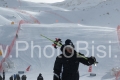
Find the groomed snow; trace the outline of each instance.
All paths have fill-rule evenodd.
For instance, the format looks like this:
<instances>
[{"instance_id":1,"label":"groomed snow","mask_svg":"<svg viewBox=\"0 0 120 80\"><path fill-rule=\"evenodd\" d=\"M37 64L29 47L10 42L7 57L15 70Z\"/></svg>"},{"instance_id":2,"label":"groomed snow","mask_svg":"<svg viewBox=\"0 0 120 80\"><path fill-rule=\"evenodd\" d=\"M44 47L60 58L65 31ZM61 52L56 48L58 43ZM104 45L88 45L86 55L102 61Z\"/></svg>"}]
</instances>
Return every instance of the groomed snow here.
<instances>
[{"instance_id":1,"label":"groomed snow","mask_svg":"<svg viewBox=\"0 0 120 80\"><path fill-rule=\"evenodd\" d=\"M13 74L19 73L17 72L20 71L25 71L28 66L31 65L31 69L30 71L25 73L26 76L27 74L27 80L32 80L36 79L39 73L43 73L44 80L52 80L53 74L53 68L55 59L57 55L57 50L55 50L55 55L51 58L46 58L44 54L43 55L43 51L46 45L50 45L53 43L48 40L40 36L40 34L42 34L52 39L58 38L62 38L63 44L66 39L71 39L75 45L76 46L77 46L76 41L87 41L89 44L88 49L90 54L86 56L91 56L93 47L94 45L94 55L99 63L97 67L93 66L93 73L97 73L97 76L93 77L89 77L88 69L89 67L82 64L80 64L80 69L79 67L80 75L80 80L114 80L116 76L111 76L110 74L110 70L114 67L119 66L120 60L119 42L118 42L116 29L120 22L119 23L120 15L119 17L120 12L119 9L120 5L119 4L120 0L109 0L103 1L97 0L99 1L94 0L90 1L91 5L86 7L85 2L88 3L88 0L83 1L81 0L81 5L86 8L82 8L79 10L76 8L77 11L73 11L70 9L75 7L67 8L57 7L47 4L34 3L30 2L22 1L20 2L16 0L10 1L12 0L1 0L0 3L0 44L5 45L10 45L14 37L19 24L19 21L22 20L26 21L28 23L21 24L21 27L19 32L18 35L17 41L25 41L31 46L31 41L33 41L33 45L37 45L41 46L41 59L39 56L39 50L36 48L34 51L34 55L32 59L31 56L31 47L24 51L20 51L18 55L20 56L18 58L14 57L16 56L16 43L15 43L10 55L9 59L11 59L15 64L15 69L13 69L9 70L6 74L6 79L10 79L8 78ZM100 49L105 51L107 55L103 58L99 58L98 55L103 55L103 53L98 52L96 48L100 45L104 45L107 49ZM52 51L49 47L46 52L46 55L51 55ZM25 48L25 44L21 44L20 43L19 48ZM110 55L109 52L110 45L112 50L111 54L111 58L109 58ZM82 50L80 52L86 55L86 51ZM85 45L80 43L79 47L84 47ZM11 24L12 20L16 24ZM71 3L77 3L77 0ZM4 58L0 57L0 61ZM36 22L37 19L40 23ZM66 4L65 1L64 4ZM61 52L58 53L61 54Z\"/></svg>"}]
</instances>

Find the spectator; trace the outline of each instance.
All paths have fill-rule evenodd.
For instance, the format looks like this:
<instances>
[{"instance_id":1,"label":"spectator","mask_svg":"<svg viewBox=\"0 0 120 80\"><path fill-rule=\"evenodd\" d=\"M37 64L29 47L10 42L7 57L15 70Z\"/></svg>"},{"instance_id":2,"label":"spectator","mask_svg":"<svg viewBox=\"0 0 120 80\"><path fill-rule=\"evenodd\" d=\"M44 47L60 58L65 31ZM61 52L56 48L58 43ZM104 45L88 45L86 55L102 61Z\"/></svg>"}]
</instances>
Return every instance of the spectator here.
<instances>
[{"instance_id":1,"label":"spectator","mask_svg":"<svg viewBox=\"0 0 120 80\"><path fill-rule=\"evenodd\" d=\"M41 72L37 78L37 80L43 80L43 79Z\"/></svg>"}]
</instances>

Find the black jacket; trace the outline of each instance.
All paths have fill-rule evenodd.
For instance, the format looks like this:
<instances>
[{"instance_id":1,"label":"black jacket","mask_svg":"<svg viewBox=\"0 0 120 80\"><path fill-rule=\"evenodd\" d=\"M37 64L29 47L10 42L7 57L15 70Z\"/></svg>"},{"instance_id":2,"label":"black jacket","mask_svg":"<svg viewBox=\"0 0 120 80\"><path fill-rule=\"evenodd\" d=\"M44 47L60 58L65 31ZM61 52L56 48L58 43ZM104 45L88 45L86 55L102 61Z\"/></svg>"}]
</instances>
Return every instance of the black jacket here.
<instances>
[{"instance_id":1,"label":"black jacket","mask_svg":"<svg viewBox=\"0 0 120 80\"><path fill-rule=\"evenodd\" d=\"M56 58L56 60L54 66L54 70L53 68L54 72L54 78L53 76L54 80L61 80L60 79L60 74L62 71L62 80L79 80L79 74L78 70L79 66L79 63L82 63L88 66L92 64L89 63L89 60L81 57L77 58L79 57L76 55L80 55L85 56L83 54L79 53L78 54L75 50L74 53L72 57L70 58L66 58L65 55L70 56L71 54L66 52L64 56L64 54L62 54ZM59 76L59 79L58 78Z\"/></svg>"},{"instance_id":2,"label":"black jacket","mask_svg":"<svg viewBox=\"0 0 120 80\"><path fill-rule=\"evenodd\" d=\"M37 78L37 80L43 80L43 78L40 74Z\"/></svg>"}]
</instances>

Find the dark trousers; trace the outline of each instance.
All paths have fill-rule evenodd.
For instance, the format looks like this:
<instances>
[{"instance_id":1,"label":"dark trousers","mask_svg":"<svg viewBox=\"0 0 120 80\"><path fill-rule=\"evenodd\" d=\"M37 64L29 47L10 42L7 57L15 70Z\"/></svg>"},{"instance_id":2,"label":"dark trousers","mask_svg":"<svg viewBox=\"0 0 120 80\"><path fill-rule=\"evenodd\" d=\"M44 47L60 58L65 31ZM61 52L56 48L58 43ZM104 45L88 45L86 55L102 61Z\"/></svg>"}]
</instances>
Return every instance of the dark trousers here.
<instances>
[{"instance_id":1,"label":"dark trousers","mask_svg":"<svg viewBox=\"0 0 120 80\"><path fill-rule=\"evenodd\" d=\"M62 73L62 78L60 79L65 80L79 80L79 72L71 73L64 73L66 72Z\"/></svg>"}]
</instances>

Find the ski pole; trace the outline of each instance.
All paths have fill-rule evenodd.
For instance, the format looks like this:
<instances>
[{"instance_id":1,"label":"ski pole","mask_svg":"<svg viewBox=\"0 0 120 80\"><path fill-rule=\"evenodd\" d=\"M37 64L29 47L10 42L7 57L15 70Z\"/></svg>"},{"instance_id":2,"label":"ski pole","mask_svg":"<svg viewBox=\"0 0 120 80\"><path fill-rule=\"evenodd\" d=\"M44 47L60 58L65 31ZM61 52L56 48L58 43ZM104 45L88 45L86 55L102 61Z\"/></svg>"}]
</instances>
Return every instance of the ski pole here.
<instances>
[{"instance_id":1,"label":"ski pole","mask_svg":"<svg viewBox=\"0 0 120 80\"><path fill-rule=\"evenodd\" d=\"M57 42L41 34L41 36L51 41L56 44L57 44L57 46L61 47L63 45L61 44L60 44ZM89 59L87 58L86 57L81 55L80 55L78 52L77 55L87 60ZM96 64L97 63L99 62L95 62L95 66Z\"/></svg>"},{"instance_id":2,"label":"ski pole","mask_svg":"<svg viewBox=\"0 0 120 80\"><path fill-rule=\"evenodd\" d=\"M60 44L49 38L41 34L41 36L51 41L56 44L60 47L63 45L61 44Z\"/></svg>"}]
</instances>

